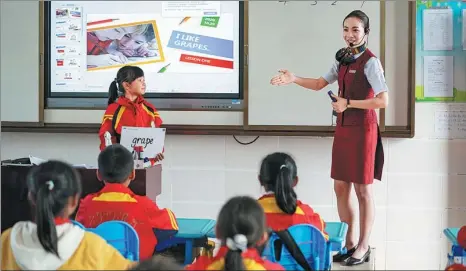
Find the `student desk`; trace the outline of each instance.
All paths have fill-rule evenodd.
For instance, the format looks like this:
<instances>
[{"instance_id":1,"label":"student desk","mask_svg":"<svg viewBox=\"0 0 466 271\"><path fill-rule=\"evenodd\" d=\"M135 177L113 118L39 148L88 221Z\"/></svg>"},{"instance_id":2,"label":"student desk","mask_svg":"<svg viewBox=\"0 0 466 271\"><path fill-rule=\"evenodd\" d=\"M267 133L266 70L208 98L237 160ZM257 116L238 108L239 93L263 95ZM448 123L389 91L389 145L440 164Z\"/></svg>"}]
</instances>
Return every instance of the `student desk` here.
<instances>
[{"instance_id":1,"label":"student desk","mask_svg":"<svg viewBox=\"0 0 466 271\"><path fill-rule=\"evenodd\" d=\"M200 219L178 218L177 220L179 228L178 232L173 239L171 239L169 243L163 244L167 246L183 243L185 244L185 264L191 264L193 245L195 240L204 237L215 238L215 227L216 223L215 220L209 219ZM345 244L345 240L348 227L347 223L337 222L326 222L326 231L329 236L329 241L331 245L331 250L334 251L339 252L343 250Z\"/></svg>"},{"instance_id":2,"label":"student desk","mask_svg":"<svg viewBox=\"0 0 466 271\"><path fill-rule=\"evenodd\" d=\"M1 165L1 205L3 206L1 214L1 232L11 227L17 222L31 220L31 212L28 200L28 191L26 177L29 171L34 166L28 165ZM135 180L130 183L129 187L136 195L145 195L155 201L156 196L161 194L161 166L159 165L146 169L136 170ZM96 169L76 168L81 175L82 183L82 198L91 193L97 192L105 185L96 178Z\"/></svg>"}]
</instances>

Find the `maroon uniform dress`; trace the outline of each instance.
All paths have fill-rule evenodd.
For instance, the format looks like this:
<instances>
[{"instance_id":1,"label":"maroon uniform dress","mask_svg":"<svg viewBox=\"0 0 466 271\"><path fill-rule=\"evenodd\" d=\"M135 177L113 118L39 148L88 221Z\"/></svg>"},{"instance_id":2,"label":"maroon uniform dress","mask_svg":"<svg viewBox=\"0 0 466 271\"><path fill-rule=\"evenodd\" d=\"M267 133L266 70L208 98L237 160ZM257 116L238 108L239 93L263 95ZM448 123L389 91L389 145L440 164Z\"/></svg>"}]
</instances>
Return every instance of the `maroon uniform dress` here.
<instances>
[{"instance_id":1,"label":"maroon uniform dress","mask_svg":"<svg viewBox=\"0 0 466 271\"><path fill-rule=\"evenodd\" d=\"M384 161L384 155L376 113L374 109L368 110L352 108L348 108L342 113L338 113L332 151L331 179L362 184L372 184L374 179L381 180ZM374 92L364 73L364 69L365 65L370 58L375 56L370 50L366 49L352 64L346 66L340 65L338 73L339 96L353 100L362 100L374 98Z\"/></svg>"}]
</instances>

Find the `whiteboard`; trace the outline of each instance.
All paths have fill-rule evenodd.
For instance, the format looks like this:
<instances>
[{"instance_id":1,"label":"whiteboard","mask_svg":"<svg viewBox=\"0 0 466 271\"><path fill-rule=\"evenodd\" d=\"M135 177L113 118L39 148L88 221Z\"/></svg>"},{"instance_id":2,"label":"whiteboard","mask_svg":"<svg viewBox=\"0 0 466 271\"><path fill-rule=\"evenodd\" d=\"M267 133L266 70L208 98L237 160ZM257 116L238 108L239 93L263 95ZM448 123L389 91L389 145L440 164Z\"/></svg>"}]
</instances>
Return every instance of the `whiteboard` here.
<instances>
[{"instance_id":1,"label":"whiteboard","mask_svg":"<svg viewBox=\"0 0 466 271\"><path fill-rule=\"evenodd\" d=\"M0 29L1 33L0 46L0 60L1 80L0 84L1 106L1 121L14 122L39 122L39 11L39 1L1 1L0 16Z\"/></svg>"},{"instance_id":2,"label":"whiteboard","mask_svg":"<svg viewBox=\"0 0 466 271\"><path fill-rule=\"evenodd\" d=\"M270 85L270 79L281 69L287 69L299 76L317 78L327 73L335 60L335 52L346 45L342 37L342 25L344 17L354 10L361 9L370 17L370 26L369 47L374 54L380 55L380 1L338 1L332 6L333 1L319 1L314 5L315 1L292 1L285 4L274 1L249 1L249 78L248 101L248 125L255 125L328 126L332 125L332 113L331 102L327 94L328 89L337 94L338 88L337 82L318 92L302 88L294 84L279 87Z\"/></svg>"}]
</instances>

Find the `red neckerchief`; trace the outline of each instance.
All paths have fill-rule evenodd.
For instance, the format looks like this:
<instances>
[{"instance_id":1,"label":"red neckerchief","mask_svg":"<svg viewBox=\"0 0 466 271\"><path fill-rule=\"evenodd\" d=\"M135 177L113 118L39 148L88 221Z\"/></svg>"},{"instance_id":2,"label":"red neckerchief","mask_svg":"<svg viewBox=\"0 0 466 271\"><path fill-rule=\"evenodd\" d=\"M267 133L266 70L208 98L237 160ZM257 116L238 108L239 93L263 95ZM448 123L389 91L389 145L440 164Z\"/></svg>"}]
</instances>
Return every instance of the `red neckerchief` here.
<instances>
[{"instance_id":1,"label":"red neckerchief","mask_svg":"<svg viewBox=\"0 0 466 271\"><path fill-rule=\"evenodd\" d=\"M55 221L55 225L62 225L67 223L71 223L70 219L68 218L57 217L53 220Z\"/></svg>"}]
</instances>

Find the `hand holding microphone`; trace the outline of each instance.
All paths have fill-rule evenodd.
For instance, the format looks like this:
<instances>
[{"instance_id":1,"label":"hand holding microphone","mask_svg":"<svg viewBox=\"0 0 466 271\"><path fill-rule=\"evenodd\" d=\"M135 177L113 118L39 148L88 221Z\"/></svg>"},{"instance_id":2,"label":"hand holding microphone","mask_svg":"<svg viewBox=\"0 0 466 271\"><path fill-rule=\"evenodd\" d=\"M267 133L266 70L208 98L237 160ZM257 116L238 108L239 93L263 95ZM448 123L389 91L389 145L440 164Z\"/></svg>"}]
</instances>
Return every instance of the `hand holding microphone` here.
<instances>
[{"instance_id":1,"label":"hand holding microphone","mask_svg":"<svg viewBox=\"0 0 466 271\"><path fill-rule=\"evenodd\" d=\"M332 91L328 91L328 94L330 98L332 101L332 106L334 111L334 115L335 117L337 113L341 113L345 111L347 108L348 104L348 100L338 96L334 95Z\"/></svg>"},{"instance_id":2,"label":"hand holding microphone","mask_svg":"<svg viewBox=\"0 0 466 271\"><path fill-rule=\"evenodd\" d=\"M334 96L333 98L334 95L332 91L330 91L332 90L328 91L328 94L330 98L334 103L338 101L337 100ZM333 112L333 116L337 116L337 113L334 109Z\"/></svg>"}]
</instances>

